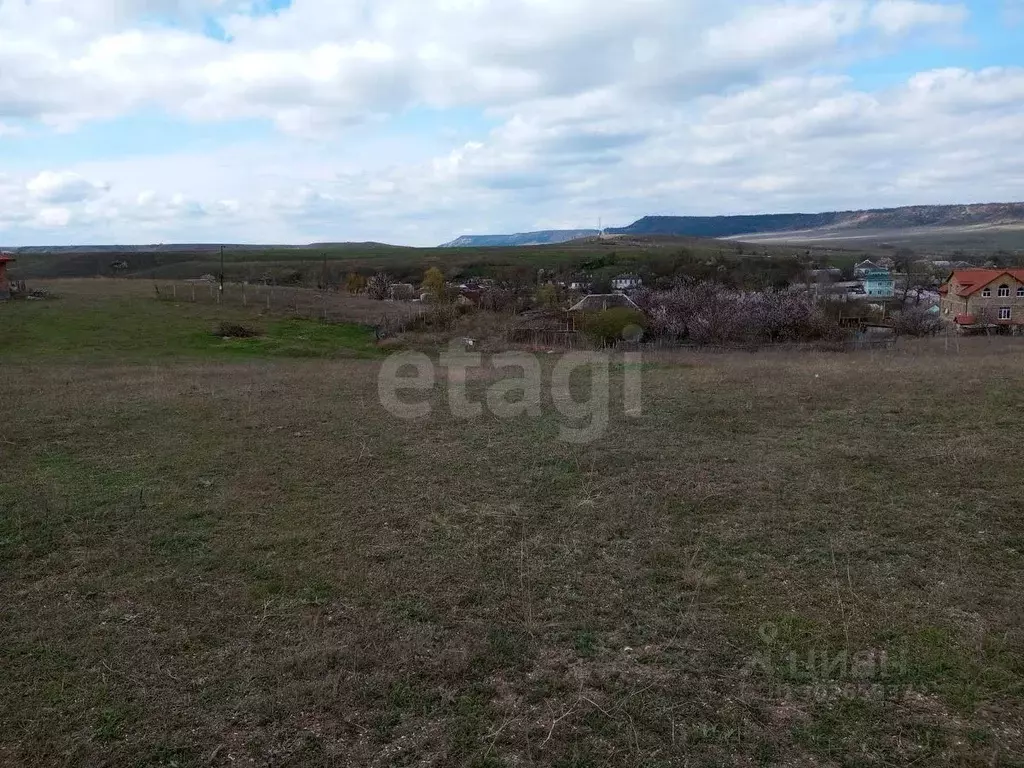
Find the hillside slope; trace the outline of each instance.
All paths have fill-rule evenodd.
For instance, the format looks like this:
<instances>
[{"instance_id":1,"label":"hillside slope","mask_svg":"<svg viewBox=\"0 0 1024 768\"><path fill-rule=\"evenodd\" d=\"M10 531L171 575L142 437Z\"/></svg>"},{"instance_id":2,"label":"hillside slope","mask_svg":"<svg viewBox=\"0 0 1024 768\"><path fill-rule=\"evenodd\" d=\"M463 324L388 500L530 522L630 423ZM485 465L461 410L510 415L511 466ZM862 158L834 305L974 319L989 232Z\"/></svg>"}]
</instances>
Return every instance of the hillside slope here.
<instances>
[{"instance_id":1,"label":"hillside slope","mask_svg":"<svg viewBox=\"0 0 1024 768\"><path fill-rule=\"evenodd\" d=\"M576 230L550 230L504 235L466 235L439 246L443 248L489 247L542 245L549 244L556 244L587 237L593 237L600 233L595 229L578 229Z\"/></svg>"},{"instance_id":2,"label":"hillside slope","mask_svg":"<svg viewBox=\"0 0 1024 768\"><path fill-rule=\"evenodd\" d=\"M811 213L795 213L719 216L646 216L625 227L605 229L606 234L621 236L655 236L721 238L776 235L773 241L831 239L848 234L852 236L870 233L871 237L913 232L917 237L932 232L943 235L980 227L1024 227L1024 203L992 203L987 204L915 206L897 208ZM555 230L507 235L471 235L458 238L442 247L487 247L532 245L562 242L597 235L596 230Z\"/></svg>"},{"instance_id":3,"label":"hillside slope","mask_svg":"<svg viewBox=\"0 0 1024 768\"><path fill-rule=\"evenodd\" d=\"M818 231L825 233L840 230L902 230L926 227L945 228L990 225L1024 224L1024 203L995 203L988 204L945 206L914 206L898 208L835 212L701 217L677 216L647 216L626 227L608 230L608 234L643 235L682 235L708 237L733 237L751 234Z\"/></svg>"}]
</instances>

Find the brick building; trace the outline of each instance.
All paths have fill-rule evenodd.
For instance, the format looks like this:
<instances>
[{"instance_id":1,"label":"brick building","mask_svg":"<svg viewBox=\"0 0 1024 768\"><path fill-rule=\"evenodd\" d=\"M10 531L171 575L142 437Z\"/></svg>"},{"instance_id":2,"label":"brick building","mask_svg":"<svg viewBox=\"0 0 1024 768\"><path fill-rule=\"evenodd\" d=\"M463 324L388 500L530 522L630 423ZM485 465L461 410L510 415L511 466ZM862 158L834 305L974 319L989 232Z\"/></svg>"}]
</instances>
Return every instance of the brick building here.
<instances>
[{"instance_id":1,"label":"brick building","mask_svg":"<svg viewBox=\"0 0 1024 768\"><path fill-rule=\"evenodd\" d=\"M10 299L10 284L7 275L7 265L15 260L10 253L0 252L0 300L5 300Z\"/></svg>"},{"instance_id":2,"label":"brick building","mask_svg":"<svg viewBox=\"0 0 1024 768\"><path fill-rule=\"evenodd\" d=\"M991 324L1014 325L1024 325L1024 269L985 269L954 270L945 284L940 287L940 306L943 316L959 325Z\"/></svg>"}]
</instances>

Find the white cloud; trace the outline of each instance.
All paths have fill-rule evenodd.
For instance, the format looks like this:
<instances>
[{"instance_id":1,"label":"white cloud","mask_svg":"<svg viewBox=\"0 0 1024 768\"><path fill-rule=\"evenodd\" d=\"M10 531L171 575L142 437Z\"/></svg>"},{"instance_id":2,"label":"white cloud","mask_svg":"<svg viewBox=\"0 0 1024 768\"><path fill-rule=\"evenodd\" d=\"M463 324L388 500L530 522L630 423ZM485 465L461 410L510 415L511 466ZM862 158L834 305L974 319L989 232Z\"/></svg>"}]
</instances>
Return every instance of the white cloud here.
<instances>
[{"instance_id":1,"label":"white cloud","mask_svg":"<svg viewBox=\"0 0 1024 768\"><path fill-rule=\"evenodd\" d=\"M1002 69L974 73L942 70L918 75L890 90L871 94L842 77L792 76L653 112L625 94L597 93L566 100L550 98L526 105L483 139L411 163L407 157L369 169L352 163L361 148L324 152L322 145L294 140L240 145L229 150L87 164L72 169L81 179L111 178L110 191L84 202L60 205L70 213L67 228L78 240L164 242L181 240L302 242L344 239L372 239L418 244L441 242L470 229L497 231L539 228L554 222L592 225L602 216L606 224L625 224L642 215L656 213L715 214L1014 199L1024 187L1024 158L1014 150L1024 130L1024 99L1016 98L1024 70ZM6 212L38 218L38 209L59 207L25 198Z\"/></svg>"},{"instance_id":2,"label":"white cloud","mask_svg":"<svg viewBox=\"0 0 1024 768\"><path fill-rule=\"evenodd\" d=\"M821 48L837 44L842 38L859 30L863 24L864 4L847 2L843 0L829 0L811 4L780 4L749 7L734 20L712 28L707 32L704 52L714 59L728 60L753 58L762 60L777 57L784 59L818 52Z\"/></svg>"},{"instance_id":3,"label":"white cloud","mask_svg":"<svg viewBox=\"0 0 1024 768\"><path fill-rule=\"evenodd\" d=\"M81 202L94 197L105 191L107 187L105 183L92 182L73 172L55 172L47 170L30 179L26 185L29 194L33 199L46 203L72 203Z\"/></svg>"},{"instance_id":4,"label":"white cloud","mask_svg":"<svg viewBox=\"0 0 1024 768\"><path fill-rule=\"evenodd\" d=\"M35 217L34 224L39 227L44 228L59 228L67 226L71 218L71 213L67 208L57 207L47 207L40 210Z\"/></svg>"},{"instance_id":5,"label":"white cloud","mask_svg":"<svg viewBox=\"0 0 1024 768\"><path fill-rule=\"evenodd\" d=\"M901 0L779 0L724 3L707 0L502 0L376 0L372 3L299 0L277 14L245 15L250 3L209 0L0 0L0 28L10 33L0 46L0 118L19 126L42 122L70 132L84 122L149 110L216 129L217 121L254 117L274 123L278 137L218 149L46 165L0 179L0 233L9 238L35 226L64 241L307 241L365 238L426 245L471 230L517 230L561 224L621 224L649 213L735 213L1019 197L1024 184L1024 161L1014 149L1024 131L1024 70L951 68L919 73L888 90L866 89L840 73L851 61L886 50L916 30L957 29L967 15L962 5ZM416 131L416 113L451 107L484 114L494 127L428 137ZM200 35L203 12L215 11L231 43ZM143 23L141 15L175 18L175 27ZM409 124L399 131L387 118L405 114Z\"/></svg>"},{"instance_id":6,"label":"white cloud","mask_svg":"<svg viewBox=\"0 0 1024 768\"><path fill-rule=\"evenodd\" d=\"M993 67L978 71L972 71L959 68L949 68L916 74L910 81L909 94L911 100L943 105L953 109L994 108L1018 108L1024 100L1024 68L1009 68Z\"/></svg>"},{"instance_id":7,"label":"white cloud","mask_svg":"<svg viewBox=\"0 0 1024 768\"><path fill-rule=\"evenodd\" d=\"M891 35L902 34L916 27L941 26L957 26L966 21L968 14L967 8L959 4L944 4L925 2L918 0L883 0L872 8L870 14L872 23Z\"/></svg>"},{"instance_id":8,"label":"white cloud","mask_svg":"<svg viewBox=\"0 0 1024 768\"><path fill-rule=\"evenodd\" d=\"M318 132L419 104L435 106L500 106L528 99L570 95L616 85L713 91L732 81L749 81L772 69L835 56L872 26L885 35L904 34L915 26L962 21L963 7L906 0L817 0L721 3L704 0L635 0L595 3L585 0L512 0L490 3L462 0L376 0L370 4L339 3L334 0L298 0L275 14L253 17L236 12L248 4L197 0L50 0L32 3L16 0L0 4L0 28L9 31L0 52L0 115L37 118L66 129L83 120L109 118L151 105L193 119L267 118L289 132ZM202 10L218 13L231 42L204 37L198 25ZM144 21L161 15L179 20L185 26L161 27Z\"/></svg>"}]
</instances>

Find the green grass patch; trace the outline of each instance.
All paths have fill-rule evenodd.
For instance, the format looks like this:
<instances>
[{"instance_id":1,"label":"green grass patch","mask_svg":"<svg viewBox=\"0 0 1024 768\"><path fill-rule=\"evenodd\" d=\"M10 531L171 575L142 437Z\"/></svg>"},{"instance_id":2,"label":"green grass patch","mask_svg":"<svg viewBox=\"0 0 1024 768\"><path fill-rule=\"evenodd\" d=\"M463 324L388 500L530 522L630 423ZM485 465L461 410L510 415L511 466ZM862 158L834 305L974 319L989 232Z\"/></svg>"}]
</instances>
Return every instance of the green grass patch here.
<instances>
[{"instance_id":1,"label":"green grass patch","mask_svg":"<svg viewBox=\"0 0 1024 768\"><path fill-rule=\"evenodd\" d=\"M0 339L0 359L19 360L48 359L133 362L172 358L242 357L331 358L341 357L374 358L382 356L370 327L354 324L331 324L305 319L267 319L233 308L139 299L108 298L90 302L69 299L34 303L16 302L0 308L0 323L5 327ZM238 323L257 330L260 335L250 338L223 338L215 332L222 322Z\"/></svg>"},{"instance_id":2,"label":"green grass patch","mask_svg":"<svg viewBox=\"0 0 1024 768\"><path fill-rule=\"evenodd\" d=\"M375 335L369 327L351 324L328 324L310 320L290 319L270 323L263 334L248 338L223 338L210 333L198 333L193 340L197 348L204 348L210 351L242 356L316 358L348 357L375 358L383 355L375 346Z\"/></svg>"}]
</instances>

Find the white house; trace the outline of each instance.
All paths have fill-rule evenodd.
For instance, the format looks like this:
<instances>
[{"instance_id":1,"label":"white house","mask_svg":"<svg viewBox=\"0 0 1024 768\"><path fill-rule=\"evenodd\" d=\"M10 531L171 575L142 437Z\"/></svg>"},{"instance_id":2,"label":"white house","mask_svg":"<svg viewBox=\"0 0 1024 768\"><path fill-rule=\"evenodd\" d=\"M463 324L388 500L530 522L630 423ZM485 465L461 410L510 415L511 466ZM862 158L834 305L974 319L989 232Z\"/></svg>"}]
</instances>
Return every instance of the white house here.
<instances>
[{"instance_id":1,"label":"white house","mask_svg":"<svg viewBox=\"0 0 1024 768\"><path fill-rule=\"evenodd\" d=\"M592 285L592 279L588 276L577 276L572 278L569 284L569 290L576 292L589 292Z\"/></svg>"},{"instance_id":2,"label":"white house","mask_svg":"<svg viewBox=\"0 0 1024 768\"><path fill-rule=\"evenodd\" d=\"M641 278L634 274L622 274L612 279L612 286L614 290L629 290L641 287L643 283Z\"/></svg>"}]
</instances>

